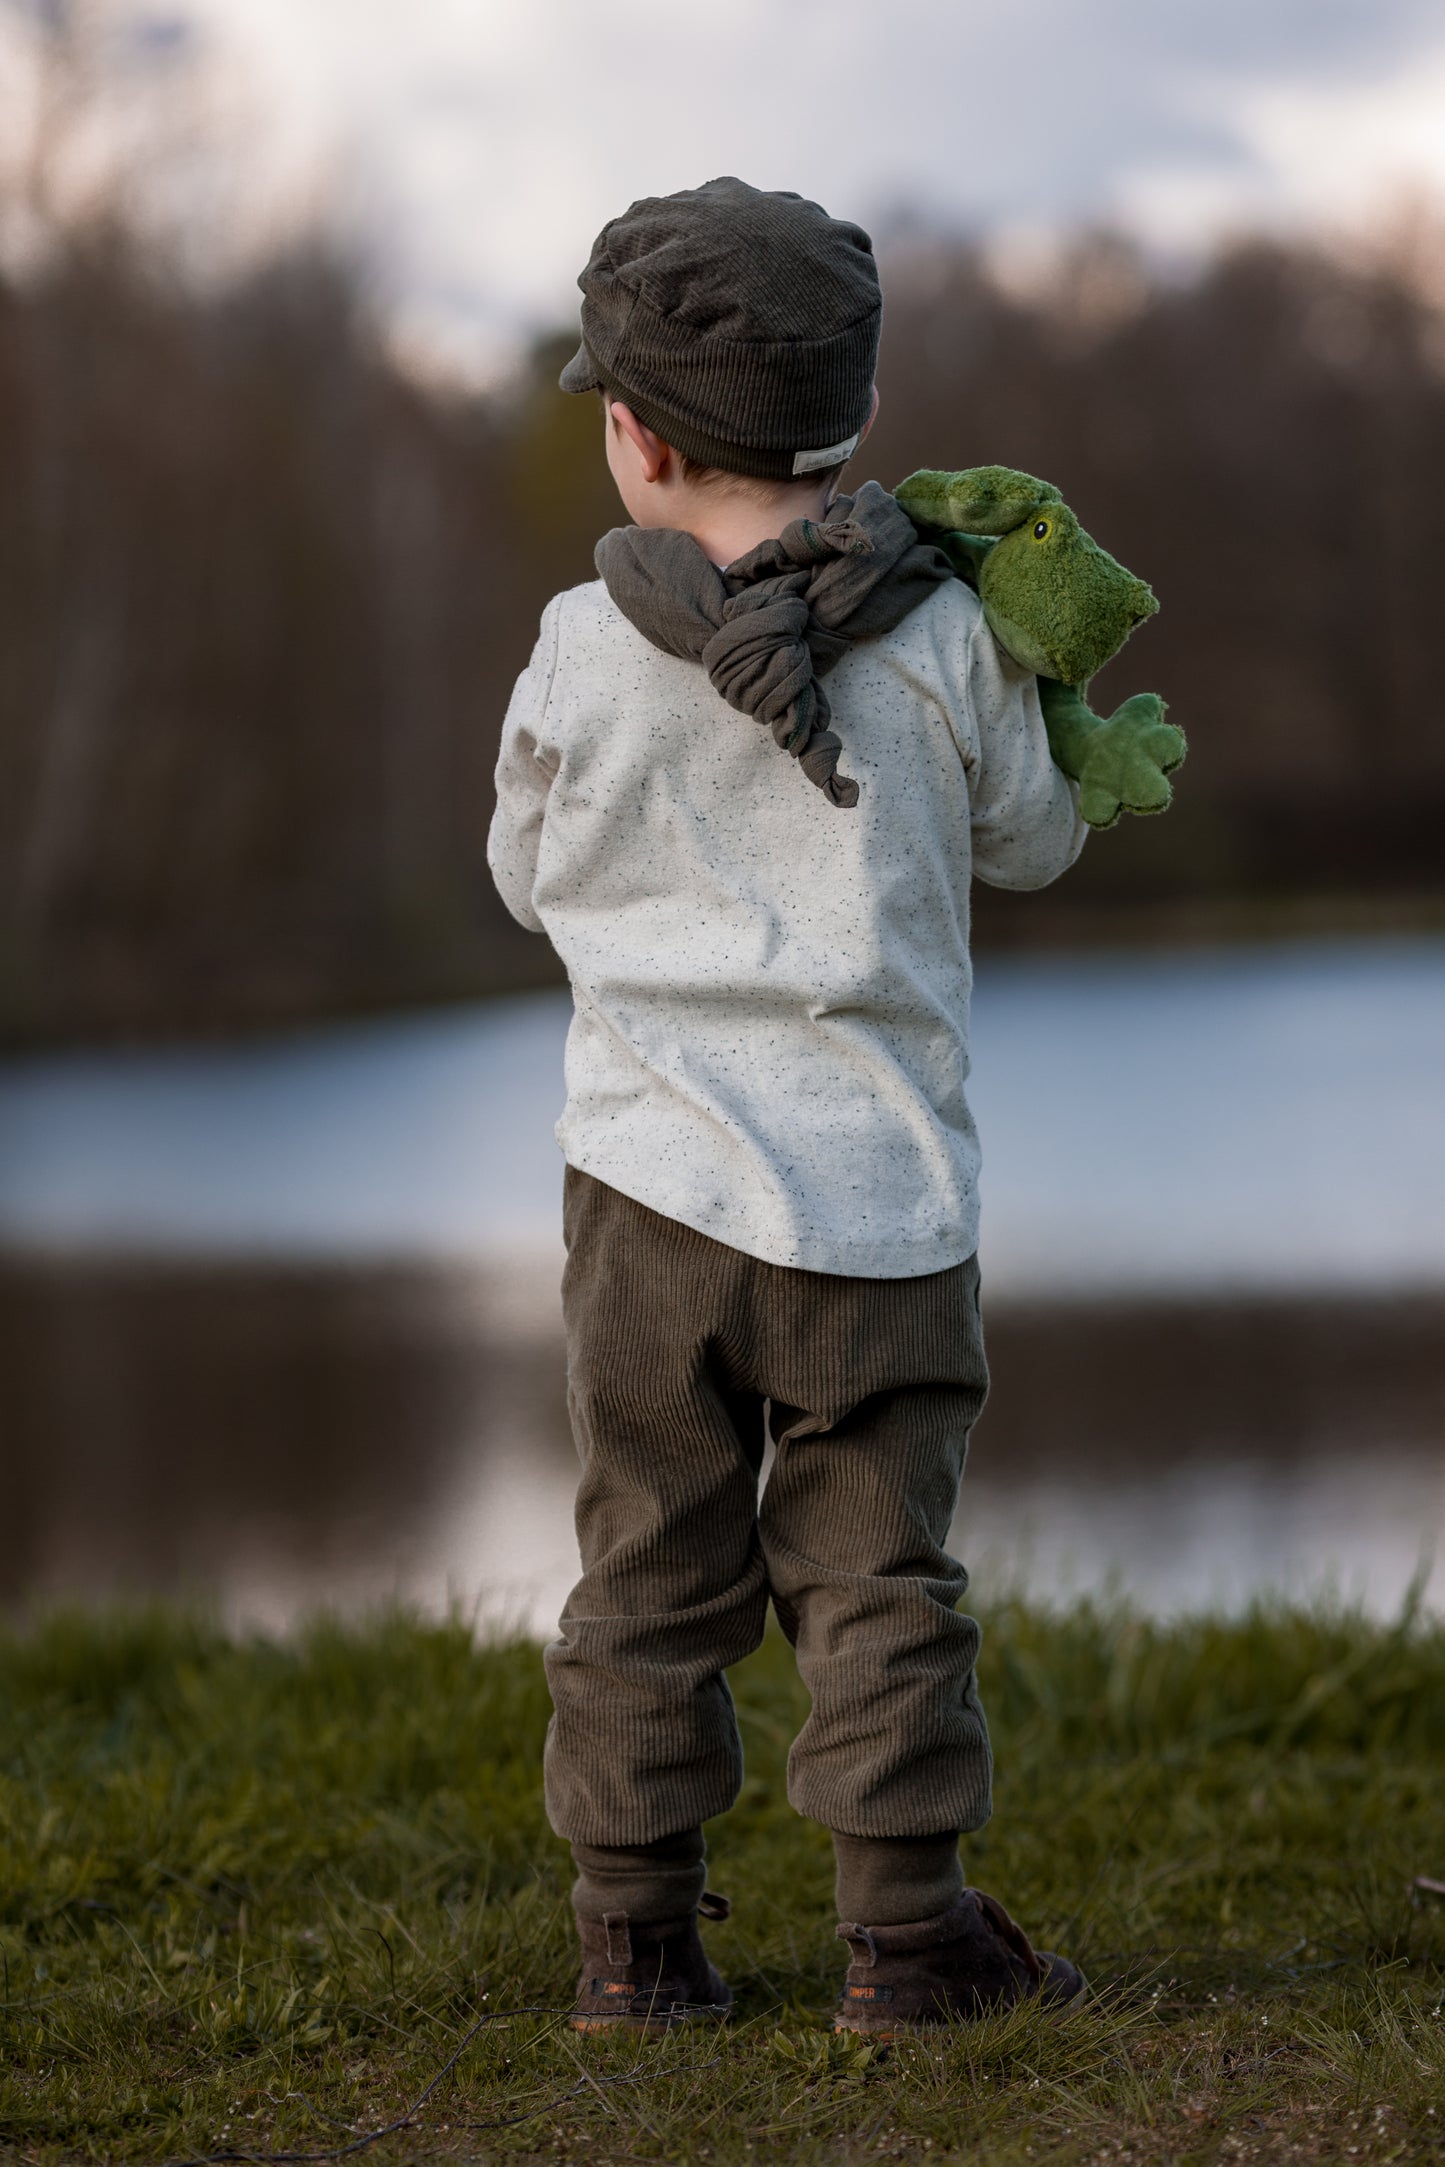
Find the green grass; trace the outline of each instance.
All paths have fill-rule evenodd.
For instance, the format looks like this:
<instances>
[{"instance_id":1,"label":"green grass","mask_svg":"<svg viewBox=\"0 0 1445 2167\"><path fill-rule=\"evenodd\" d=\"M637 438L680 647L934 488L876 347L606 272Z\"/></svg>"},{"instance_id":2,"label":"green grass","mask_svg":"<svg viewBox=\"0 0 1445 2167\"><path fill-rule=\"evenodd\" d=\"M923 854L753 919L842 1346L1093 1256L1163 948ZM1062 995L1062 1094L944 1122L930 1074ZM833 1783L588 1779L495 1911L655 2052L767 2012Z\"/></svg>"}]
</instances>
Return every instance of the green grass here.
<instances>
[{"instance_id":1,"label":"green grass","mask_svg":"<svg viewBox=\"0 0 1445 2167\"><path fill-rule=\"evenodd\" d=\"M890 2053L829 2033L844 1951L833 1937L827 1838L787 1809L782 1770L803 1703L787 1650L775 1640L734 1676L749 1768L740 1807L712 1830L712 1879L736 1904L709 1941L738 1991L738 2017L721 2035L649 2043L579 2040L548 2014L483 2028L412 2127L364 2155L374 2160L798 2161L1427 2160L1445 2155L1445 1903L1409 1899L1414 1876L1445 1878L1445 1629L1408 1617L1392 1630L1344 1614L1279 1612L1161 1625L1090 1607L1054 1616L1016 1604L986 1618L984 1681L1000 1760L996 1820L965 1850L971 1879L999 1894L1041 1941L1078 1956L1100 1992L1063 2022L1024 2011ZM539 1756L548 1704L536 1649L477 1645L462 1623L320 1624L288 1644L234 1639L198 1620L156 1611L107 1619L66 1615L0 1642L0 2157L25 2161L167 2161L220 2150L326 2150L396 2115L442 2065L481 2010L565 2006L573 1980L566 1860L542 1819ZM543 2105L509 2130L475 2128Z\"/></svg>"}]
</instances>

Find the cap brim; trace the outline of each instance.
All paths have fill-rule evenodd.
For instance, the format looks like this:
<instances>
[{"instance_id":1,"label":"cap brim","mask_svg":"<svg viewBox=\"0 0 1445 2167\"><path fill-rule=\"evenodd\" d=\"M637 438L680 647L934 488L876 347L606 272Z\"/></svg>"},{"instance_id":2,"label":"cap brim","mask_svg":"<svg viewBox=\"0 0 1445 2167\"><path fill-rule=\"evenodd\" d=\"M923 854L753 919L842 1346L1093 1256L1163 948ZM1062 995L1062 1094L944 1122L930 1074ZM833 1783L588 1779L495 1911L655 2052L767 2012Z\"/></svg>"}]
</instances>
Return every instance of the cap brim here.
<instances>
[{"instance_id":1,"label":"cap brim","mask_svg":"<svg viewBox=\"0 0 1445 2167\"><path fill-rule=\"evenodd\" d=\"M602 380L598 373L584 342L562 371L559 378L559 386L565 393L585 393L602 389Z\"/></svg>"}]
</instances>

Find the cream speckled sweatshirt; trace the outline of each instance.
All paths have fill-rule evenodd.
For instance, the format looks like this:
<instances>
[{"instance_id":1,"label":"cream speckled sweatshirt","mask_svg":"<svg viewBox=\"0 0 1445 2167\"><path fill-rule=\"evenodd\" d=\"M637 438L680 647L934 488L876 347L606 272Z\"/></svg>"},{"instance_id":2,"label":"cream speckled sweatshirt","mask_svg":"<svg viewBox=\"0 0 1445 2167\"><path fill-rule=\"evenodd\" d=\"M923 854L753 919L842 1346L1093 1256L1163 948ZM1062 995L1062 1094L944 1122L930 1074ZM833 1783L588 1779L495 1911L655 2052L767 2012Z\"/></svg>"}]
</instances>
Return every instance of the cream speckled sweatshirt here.
<instances>
[{"instance_id":1,"label":"cream speckled sweatshirt","mask_svg":"<svg viewBox=\"0 0 1445 2167\"><path fill-rule=\"evenodd\" d=\"M1034 681L998 649L969 588L946 583L890 633L852 650L827 678L845 768L862 786L857 808L834 808L760 726L725 703L697 663L663 654L618 612L600 580L560 594L546 607L534 656L517 682L504 727L488 856L502 899L522 925L547 932L570 973L576 1010L566 1051L566 1105L557 1132L566 1160L631 1197L726 1244L777 1264L852 1276L912 1277L957 1264L977 1248L979 1149L967 1104L970 878L1017 889L1043 886L1071 865L1084 841L1074 788L1051 761Z\"/></svg>"}]
</instances>

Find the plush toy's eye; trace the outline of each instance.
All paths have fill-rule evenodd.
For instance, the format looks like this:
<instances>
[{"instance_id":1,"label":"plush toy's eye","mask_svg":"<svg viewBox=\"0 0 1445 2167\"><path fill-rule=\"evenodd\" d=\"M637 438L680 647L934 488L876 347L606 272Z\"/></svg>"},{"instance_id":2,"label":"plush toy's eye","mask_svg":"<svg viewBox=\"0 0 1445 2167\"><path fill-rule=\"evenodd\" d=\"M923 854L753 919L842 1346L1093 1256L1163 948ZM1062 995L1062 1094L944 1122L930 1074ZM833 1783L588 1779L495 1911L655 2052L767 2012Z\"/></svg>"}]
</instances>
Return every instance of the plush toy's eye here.
<instances>
[{"instance_id":1,"label":"plush toy's eye","mask_svg":"<svg viewBox=\"0 0 1445 2167\"><path fill-rule=\"evenodd\" d=\"M1051 530L1050 523L1047 519L1040 519L1033 528L1033 538L1040 541L1048 537Z\"/></svg>"}]
</instances>

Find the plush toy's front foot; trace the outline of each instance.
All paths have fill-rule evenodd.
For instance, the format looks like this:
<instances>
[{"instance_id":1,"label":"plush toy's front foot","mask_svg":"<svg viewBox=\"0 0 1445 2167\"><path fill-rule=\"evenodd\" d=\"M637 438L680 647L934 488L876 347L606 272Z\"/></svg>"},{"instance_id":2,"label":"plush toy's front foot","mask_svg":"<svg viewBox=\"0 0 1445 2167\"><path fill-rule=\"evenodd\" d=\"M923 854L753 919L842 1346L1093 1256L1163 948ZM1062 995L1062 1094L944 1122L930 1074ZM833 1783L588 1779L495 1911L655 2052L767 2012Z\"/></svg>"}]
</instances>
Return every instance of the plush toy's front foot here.
<instances>
[{"instance_id":1,"label":"plush toy's front foot","mask_svg":"<svg viewBox=\"0 0 1445 2167\"><path fill-rule=\"evenodd\" d=\"M1130 696L1105 722L1089 709L1083 688L1040 677L1037 685L1055 764L1079 784L1081 815L1092 828L1105 829L1114 825L1123 810L1143 815L1166 810L1173 795L1168 777L1185 759L1186 742L1182 731L1164 721L1165 704L1158 695L1149 693Z\"/></svg>"},{"instance_id":2,"label":"plush toy's front foot","mask_svg":"<svg viewBox=\"0 0 1445 2167\"><path fill-rule=\"evenodd\" d=\"M1164 720L1165 704L1156 693L1132 695L1090 735L1079 772L1081 817L1092 827L1105 830L1115 824L1123 810L1139 815L1162 813L1171 803L1172 791L1168 778L1183 762L1187 751L1184 733Z\"/></svg>"}]
</instances>

